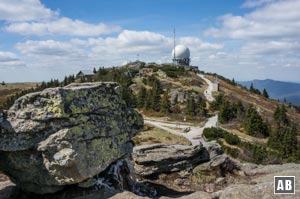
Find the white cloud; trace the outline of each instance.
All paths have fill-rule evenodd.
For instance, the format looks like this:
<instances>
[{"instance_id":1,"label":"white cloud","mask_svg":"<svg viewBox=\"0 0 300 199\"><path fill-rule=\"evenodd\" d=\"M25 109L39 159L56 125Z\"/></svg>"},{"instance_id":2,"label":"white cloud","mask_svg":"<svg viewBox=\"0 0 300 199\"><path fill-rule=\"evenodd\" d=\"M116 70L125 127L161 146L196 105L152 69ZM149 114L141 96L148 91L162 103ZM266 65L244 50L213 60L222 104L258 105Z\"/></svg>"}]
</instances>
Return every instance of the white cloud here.
<instances>
[{"instance_id":1,"label":"white cloud","mask_svg":"<svg viewBox=\"0 0 300 199\"><path fill-rule=\"evenodd\" d=\"M228 77L233 76L237 79L271 78L275 79L293 81L299 79L299 75L300 55L299 29L300 29L300 0L249 0L244 3L242 7L254 8L250 12L243 15L237 15L227 14L218 18L219 26L206 30L205 34L212 37L225 39L223 51L227 53L224 55L218 55L218 53L211 53L207 58L206 64L210 66L207 70L211 69Z\"/></svg>"},{"instance_id":2,"label":"white cloud","mask_svg":"<svg viewBox=\"0 0 300 199\"><path fill-rule=\"evenodd\" d=\"M16 67L25 66L25 64L18 58L17 57L14 53L10 52L6 52L0 51L0 69L6 67L4 68L9 67Z\"/></svg>"},{"instance_id":3,"label":"white cloud","mask_svg":"<svg viewBox=\"0 0 300 199\"><path fill-rule=\"evenodd\" d=\"M161 34L147 31L135 31L125 30L121 32L116 40L115 41L123 43L121 44L124 45L131 45L129 46L138 45L155 45L159 44L163 42L170 42L169 39L162 35Z\"/></svg>"},{"instance_id":4,"label":"white cloud","mask_svg":"<svg viewBox=\"0 0 300 199\"><path fill-rule=\"evenodd\" d=\"M59 11L54 11L50 9L45 7L39 0L0 0L0 19L9 22L5 25L4 30L12 33L16 33L22 35L36 35L40 36L47 35L53 35L76 36L97 36L105 34L109 34L114 32L118 32L122 29L116 25L109 25L102 23L98 23L94 24L75 19L71 19L66 17L60 16Z\"/></svg>"},{"instance_id":5,"label":"white cloud","mask_svg":"<svg viewBox=\"0 0 300 199\"><path fill-rule=\"evenodd\" d=\"M71 42L72 44L83 47L90 47L93 52L96 53L111 55L113 54L119 57L132 56L138 53L142 55L146 55L149 57L154 56L153 58L161 57L170 55L173 47L173 38L167 37L161 34L153 32L147 31L139 31L123 30L117 37L97 38L89 38L85 40L81 39L72 39ZM223 48L223 45L219 44L204 42L198 38L194 37L182 37L177 39L177 43L185 44L190 48L192 52L205 51L212 51Z\"/></svg>"},{"instance_id":6,"label":"white cloud","mask_svg":"<svg viewBox=\"0 0 300 199\"><path fill-rule=\"evenodd\" d=\"M179 42L184 44L195 50L201 50L199 51L210 50L216 50L221 49L223 48L223 44L221 44L205 42L200 39L196 37L183 37L179 39Z\"/></svg>"},{"instance_id":7,"label":"white cloud","mask_svg":"<svg viewBox=\"0 0 300 199\"><path fill-rule=\"evenodd\" d=\"M53 35L60 34L58 35L80 36L94 36L116 32L120 31L121 27L112 25L107 25L103 23L94 24L90 24L79 20L73 20L69 18L64 17L54 20L50 21L38 22L26 22L12 23L6 26L5 30L9 32L18 33L22 35Z\"/></svg>"},{"instance_id":8,"label":"white cloud","mask_svg":"<svg viewBox=\"0 0 300 199\"><path fill-rule=\"evenodd\" d=\"M0 20L10 21L22 21L41 20L50 19L57 16L59 12L53 11L47 8L38 0L1 0L0 3Z\"/></svg>"},{"instance_id":9,"label":"white cloud","mask_svg":"<svg viewBox=\"0 0 300 199\"><path fill-rule=\"evenodd\" d=\"M13 61L17 60L16 55L14 53L8 52L1 52L0 50L0 62L6 62Z\"/></svg>"},{"instance_id":10,"label":"white cloud","mask_svg":"<svg viewBox=\"0 0 300 199\"><path fill-rule=\"evenodd\" d=\"M277 1L266 5L266 6L257 9L250 13L243 16L236 16L229 14L225 15L220 18L222 24L220 28L212 28L206 31L206 35L217 37L229 38L238 39L267 39L271 38L294 37L299 37L300 21L300 0L286 0L284 1Z\"/></svg>"},{"instance_id":11,"label":"white cloud","mask_svg":"<svg viewBox=\"0 0 300 199\"><path fill-rule=\"evenodd\" d=\"M173 38L165 36L161 34L147 31L136 31L124 30L116 37L109 37L105 39L102 38L98 39L89 39L86 43L93 44L92 48L93 52L97 53L101 53L105 52L108 54L114 54L117 56L124 56L132 57L132 55L136 55L138 53L142 56L147 57L149 61L153 56L152 61L161 60L165 56L170 56L173 46ZM222 48L223 46L219 44L215 44L201 41L199 38L193 37L182 37L177 39L177 43L183 44L189 47L192 52L192 56L202 51L213 51Z\"/></svg>"},{"instance_id":12,"label":"white cloud","mask_svg":"<svg viewBox=\"0 0 300 199\"><path fill-rule=\"evenodd\" d=\"M55 57L62 59L74 58L78 59L86 55L83 49L76 48L69 43L67 42L56 41L52 40L38 41L28 40L28 41L16 44L16 49L17 49L24 55L29 56L36 57L40 59L44 59L46 57L52 58ZM51 60L44 60L47 61L51 62Z\"/></svg>"},{"instance_id":13,"label":"white cloud","mask_svg":"<svg viewBox=\"0 0 300 199\"><path fill-rule=\"evenodd\" d=\"M241 6L244 8L251 8L261 6L275 1L279 1L277 0L248 0Z\"/></svg>"},{"instance_id":14,"label":"white cloud","mask_svg":"<svg viewBox=\"0 0 300 199\"><path fill-rule=\"evenodd\" d=\"M138 52L141 60L148 62L171 62L171 53L173 46L173 38L157 33L148 31L135 31L125 30L114 37L108 37L104 38L100 37L94 37L83 39L71 39L68 41L60 41L50 40L38 41L30 40L16 44L16 49L20 51L29 68L36 71L41 69L49 71L49 75L54 73L61 77L67 74L75 73L81 69L90 69L94 67L105 66L120 66L126 61L131 60L135 60ZM193 57L200 54L212 53L223 47L222 45L205 42L195 37L185 37L181 38L178 38L177 43L186 44L191 50L192 61L196 64L196 58L194 61Z\"/></svg>"},{"instance_id":15,"label":"white cloud","mask_svg":"<svg viewBox=\"0 0 300 199\"><path fill-rule=\"evenodd\" d=\"M276 54L284 55L286 56L295 54L295 57L300 51L300 43L296 41L268 41L264 42L249 42L242 46L241 51L244 54L248 54L269 55L273 56Z\"/></svg>"}]
</instances>

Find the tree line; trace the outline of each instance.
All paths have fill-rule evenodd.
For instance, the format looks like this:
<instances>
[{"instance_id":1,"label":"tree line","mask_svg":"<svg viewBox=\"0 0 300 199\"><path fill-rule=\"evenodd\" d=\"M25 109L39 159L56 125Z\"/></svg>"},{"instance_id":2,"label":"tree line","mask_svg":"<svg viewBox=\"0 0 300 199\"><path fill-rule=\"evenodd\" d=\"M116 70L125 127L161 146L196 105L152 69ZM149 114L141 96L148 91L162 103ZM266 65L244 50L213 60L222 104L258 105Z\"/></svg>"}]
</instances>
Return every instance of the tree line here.
<instances>
[{"instance_id":1,"label":"tree line","mask_svg":"<svg viewBox=\"0 0 300 199\"><path fill-rule=\"evenodd\" d=\"M219 110L219 115L218 119L221 124L224 124L236 119L242 122L242 125L246 133L252 136L259 137L265 137L269 136L270 130L270 126L267 121L264 120L260 115L257 110L253 105L249 105L246 109L241 101L233 102L229 101L225 98L223 94L219 94L216 98L211 104L211 108L214 110Z\"/></svg>"},{"instance_id":2,"label":"tree line","mask_svg":"<svg viewBox=\"0 0 300 199\"><path fill-rule=\"evenodd\" d=\"M154 76L150 76L142 80L147 87L143 86L139 89L137 96L137 108L141 109L164 113L164 114L175 113L180 113L182 111L177 102L173 106L168 98L170 98L169 94L170 90L168 89L164 91L161 87L160 80ZM192 116L198 116L205 117L207 113L206 105L206 101L198 95L195 95L192 91L187 93L187 96L183 112L184 111L185 115Z\"/></svg>"},{"instance_id":3,"label":"tree line","mask_svg":"<svg viewBox=\"0 0 300 199\"><path fill-rule=\"evenodd\" d=\"M29 93L41 91L47 88L51 88L56 87L65 86L75 81L75 79L74 75L68 75L70 76L65 76L64 80L60 82L58 79L52 79L48 82L43 81L41 84L37 84L36 87L24 90L21 91L7 98L5 102L3 103L2 108L0 105L0 111L6 110L8 109L14 104L15 100L22 96L27 94Z\"/></svg>"},{"instance_id":4,"label":"tree line","mask_svg":"<svg viewBox=\"0 0 300 199\"><path fill-rule=\"evenodd\" d=\"M258 164L262 164L279 163L282 161L282 158L278 152L278 151L273 150L269 149L265 146L259 145L255 143L245 142L247 141L242 141L238 136L231 133L222 129L214 127L210 127L212 128L205 128L203 132L203 135L206 139L211 140L217 140L220 145L221 145L223 150L228 154L235 158L239 158L239 159L251 162ZM238 148L233 148L224 144L221 138L225 140L226 142L227 143L231 145L238 146Z\"/></svg>"},{"instance_id":5,"label":"tree line","mask_svg":"<svg viewBox=\"0 0 300 199\"><path fill-rule=\"evenodd\" d=\"M259 145L245 142L242 142L234 136L228 136L228 134L222 130L214 128L204 130L204 136L210 139L224 138L227 143L234 145L236 144L245 151L244 156L253 161L257 163L266 162L283 162L281 161L295 162L300 161L300 149L296 124L292 123L287 116L287 111L284 104L276 106L273 116L275 123L272 128L268 121L262 118L256 108L252 105L248 106L244 113L242 125L246 133L252 136L259 137L267 137L268 141L266 146ZM238 103L231 103L227 101L222 97L217 98L214 106L219 108L219 122L223 123L229 122L228 118L235 118L236 112L236 107ZM228 149L228 152L236 155L240 153L233 149ZM222 98L223 102L220 104L221 100ZM243 111L243 108L239 109Z\"/></svg>"},{"instance_id":6,"label":"tree line","mask_svg":"<svg viewBox=\"0 0 300 199\"><path fill-rule=\"evenodd\" d=\"M297 129L296 125L291 122L288 118L286 112L287 114L287 111L284 104L280 105L282 106L277 106L273 116L276 123L275 125L275 129L271 132L270 137L268 141L268 146L273 149L279 151L282 157L292 161L300 160L300 149L299 142L297 138Z\"/></svg>"}]
</instances>

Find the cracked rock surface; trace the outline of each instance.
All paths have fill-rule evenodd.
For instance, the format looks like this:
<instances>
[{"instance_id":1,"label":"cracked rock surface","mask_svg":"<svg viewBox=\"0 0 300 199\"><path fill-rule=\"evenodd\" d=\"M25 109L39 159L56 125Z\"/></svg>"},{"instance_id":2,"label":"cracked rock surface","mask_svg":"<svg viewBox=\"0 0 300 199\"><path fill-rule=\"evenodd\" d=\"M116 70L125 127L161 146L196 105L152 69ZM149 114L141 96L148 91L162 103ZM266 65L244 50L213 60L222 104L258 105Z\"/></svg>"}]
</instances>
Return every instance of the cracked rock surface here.
<instances>
[{"instance_id":1,"label":"cracked rock surface","mask_svg":"<svg viewBox=\"0 0 300 199\"><path fill-rule=\"evenodd\" d=\"M125 102L122 98L122 92L118 84L110 82L97 82L92 83L71 84L62 88L49 88L39 92L28 94L19 98L15 103L8 111L6 120L0 123L0 170L10 177L17 186L26 191L40 194L56 192L62 189L65 185L76 184L84 181L98 174L106 169L110 164L132 152L132 145L131 138L143 127L143 121L142 116L133 109L127 106Z\"/></svg>"}]
</instances>

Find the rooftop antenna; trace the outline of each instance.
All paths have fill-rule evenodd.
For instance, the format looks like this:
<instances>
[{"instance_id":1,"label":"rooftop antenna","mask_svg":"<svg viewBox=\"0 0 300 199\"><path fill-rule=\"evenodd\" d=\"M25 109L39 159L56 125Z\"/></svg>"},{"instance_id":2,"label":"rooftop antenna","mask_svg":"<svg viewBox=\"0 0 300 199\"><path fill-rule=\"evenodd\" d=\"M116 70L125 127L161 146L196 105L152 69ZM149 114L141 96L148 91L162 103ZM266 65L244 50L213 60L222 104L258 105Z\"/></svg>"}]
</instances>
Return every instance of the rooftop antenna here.
<instances>
[{"instance_id":1,"label":"rooftop antenna","mask_svg":"<svg viewBox=\"0 0 300 199\"><path fill-rule=\"evenodd\" d=\"M137 61L139 61L139 53L137 53Z\"/></svg>"},{"instance_id":2,"label":"rooftop antenna","mask_svg":"<svg viewBox=\"0 0 300 199\"><path fill-rule=\"evenodd\" d=\"M175 43L176 39L175 41L175 27L173 31L174 31L173 34L174 32L174 44L173 57L174 63L175 61L175 47L176 41Z\"/></svg>"}]
</instances>

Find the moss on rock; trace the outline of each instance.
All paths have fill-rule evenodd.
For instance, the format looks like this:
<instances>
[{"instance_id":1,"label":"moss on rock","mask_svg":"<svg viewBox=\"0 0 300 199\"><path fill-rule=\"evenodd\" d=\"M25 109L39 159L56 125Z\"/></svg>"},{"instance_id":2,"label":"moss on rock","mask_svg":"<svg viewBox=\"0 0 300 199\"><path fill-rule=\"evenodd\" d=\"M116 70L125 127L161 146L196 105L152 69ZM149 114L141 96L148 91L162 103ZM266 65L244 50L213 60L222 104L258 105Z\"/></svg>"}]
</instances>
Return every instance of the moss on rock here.
<instances>
[{"instance_id":1,"label":"moss on rock","mask_svg":"<svg viewBox=\"0 0 300 199\"><path fill-rule=\"evenodd\" d=\"M82 182L90 178L105 170L111 163L126 155L132 151L132 144L129 140L143 127L143 120L140 114L126 105L116 83L105 83L97 82L95 83L72 84L62 88L50 88L40 92L28 94L18 99L8 112L7 120L1 123L0 144L0 153L1 155L0 168L15 181L20 188L26 191L37 193L50 193L60 190L63 186Z\"/></svg>"}]
</instances>

